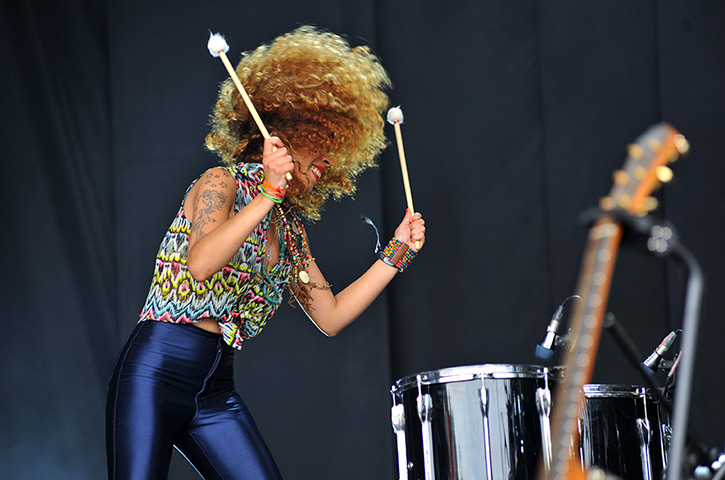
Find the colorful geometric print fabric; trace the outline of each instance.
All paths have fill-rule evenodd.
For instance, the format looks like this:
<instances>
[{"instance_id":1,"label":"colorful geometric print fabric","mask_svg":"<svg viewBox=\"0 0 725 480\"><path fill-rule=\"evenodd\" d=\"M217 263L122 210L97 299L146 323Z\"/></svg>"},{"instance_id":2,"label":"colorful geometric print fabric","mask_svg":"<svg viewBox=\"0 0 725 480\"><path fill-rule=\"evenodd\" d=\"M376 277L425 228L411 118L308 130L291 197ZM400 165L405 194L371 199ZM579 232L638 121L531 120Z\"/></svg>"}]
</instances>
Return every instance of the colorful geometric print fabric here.
<instances>
[{"instance_id":1,"label":"colorful geometric print fabric","mask_svg":"<svg viewBox=\"0 0 725 480\"><path fill-rule=\"evenodd\" d=\"M241 350L244 339L256 336L272 316L282 301L283 292L289 281L292 264L283 242L280 246L280 260L270 271L263 267L272 212L256 227L227 265L207 280L199 282L190 275L186 264L191 223L184 215L184 200L161 243L156 259L154 273L147 299L140 315L140 321L152 320L176 323L194 323L207 319L216 319L220 327L224 341L231 346ZM263 180L262 164L241 164L234 167L224 167L237 181L235 214L255 197ZM187 189L184 199L196 182L198 178Z\"/></svg>"}]
</instances>

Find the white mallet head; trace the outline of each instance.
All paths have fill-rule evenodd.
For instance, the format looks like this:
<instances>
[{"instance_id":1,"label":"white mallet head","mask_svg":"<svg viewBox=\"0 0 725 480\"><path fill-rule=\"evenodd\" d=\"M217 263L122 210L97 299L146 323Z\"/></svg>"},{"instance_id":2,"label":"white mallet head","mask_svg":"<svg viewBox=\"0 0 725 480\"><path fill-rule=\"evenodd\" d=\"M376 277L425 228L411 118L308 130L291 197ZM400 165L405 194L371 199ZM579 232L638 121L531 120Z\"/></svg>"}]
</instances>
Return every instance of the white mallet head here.
<instances>
[{"instance_id":1,"label":"white mallet head","mask_svg":"<svg viewBox=\"0 0 725 480\"><path fill-rule=\"evenodd\" d=\"M225 53L229 50L229 46L226 41L224 37L220 34L212 34L210 30L210 35L207 46L209 51L212 56L216 57L220 56L219 52L223 51Z\"/></svg>"},{"instance_id":2,"label":"white mallet head","mask_svg":"<svg viewBox=\"0 0 725 480\"><path fill-rule=\"evenodd\" d=\"M398 107L393 107L388 110L387 116L387 120L390 124L395 125L396 123L400 124L404 124L404 118L402 110Z\"/></svg>"}]
</instances>

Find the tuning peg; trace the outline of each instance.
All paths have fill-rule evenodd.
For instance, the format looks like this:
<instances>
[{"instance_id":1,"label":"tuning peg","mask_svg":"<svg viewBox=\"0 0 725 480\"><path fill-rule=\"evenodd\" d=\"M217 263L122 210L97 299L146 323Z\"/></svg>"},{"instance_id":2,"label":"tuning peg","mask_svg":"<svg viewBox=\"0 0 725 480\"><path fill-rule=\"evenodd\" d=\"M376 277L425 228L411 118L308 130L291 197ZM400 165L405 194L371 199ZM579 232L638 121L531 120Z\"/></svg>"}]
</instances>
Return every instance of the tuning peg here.
<instances>
[{"instance_id":1,"label":"tuning peg","mask_svg":"<svg viewBox=\"0 0 725 480\"><path fill-rule=\"evenodd\" d=\"M690 145L686 138L681 134L676 134L674 137L674 143L676 148L680 154L680 155L684 155L689 152Z\"/></svg>"},{"instance_id":2,"label":"tuning peg","mask_svg":"<svg viewBox=\"0 0 725 480\"><path fill-rule=\"evenodd\" d=\"M644 150L638 145L634 144L631 144L627 146L628 153L633 159L639 160L644 157Z\"/></svg>"},{"instance_id":3,"label":"tuning peg","mask_svg":"<svg viewBox=\"0 0 725 480\"><path fill-rule=\"evenodd\" d=\"M614 200L611 196L606 196L608 197L603 197L601 198L599 203L600 207L603 211L609 211L613 210L616 206L616 202Z\"/></svg>"},{"instance_id":4,"label":"tuning peg","mask_svg":"<svg viewBox=\"0 0 725 480\"><path fill-rule=\"evenodd\" d=\"M632 208L634 215L641 217L643 217L658 207L659 203L657 199L653 197L646 197L637 205Z\"/></svg>"},{"instance_id":5,"label":"tuning peg","mask_svg":"<svg viewBox=\"0 0 725 480\"><path fill-rule=\"evenodd\" d=\"M619 207L626 210L632 205L632 200L630 196L628 195L621 195L619 198L618 202L617 202Z\"/></svg>"},{"instance_id":6,"label":"tuning peg","mask_svg":"<svg viewBox=\"0 0 725 480\"><path fill-rule=\"evenodd\" d=\"M613 174L614 181L616 185L622 186L626 186L630 181L631 180L629 174L622 170L616 170Z\"/></svg>"},{"instance_id":7,"label":"tuning peg","mask_svg":"<svg viewBox=\"0 0 725 480\"><path fill-rule=\"evenodd\" d=\"M665 166L658 166L656 170L656 175L660 182L667 183L671 181L674 176L673 172L669 167Z\"/></svg>"},{"instance_id":8,"label":"tuning peg","mask_svg":"<svg viewBox=\"0 0 725 480\"><path fill-rule=\"evenodd\" d=\"M641 166L636 166L633 172L634 177L638 180L644 180L647 175L647 169Z\"/></svg>"},{"instance_id":9,"label":"tuning peg","mask_svg":"<svg viewBox=\"0 0 725 480\"><path fill-rule=\"evenodd\" d=\"M658 206L659 202L658 201L655 197L646 197L644 201L643 208L648 212L655 210Z\"/></svg>"},{"instance_id":10,"label":"tuning peg","mask_svg":"<svg viewBox=\"0 0 725 480\"><path fill-rule=\"evenodd\" d=\"M661 148L662 147L662 143L658 140L655 138L653 138L649 140L648 145L651 151L654 153L658 152Z\"/></svg>"}]
</instances>

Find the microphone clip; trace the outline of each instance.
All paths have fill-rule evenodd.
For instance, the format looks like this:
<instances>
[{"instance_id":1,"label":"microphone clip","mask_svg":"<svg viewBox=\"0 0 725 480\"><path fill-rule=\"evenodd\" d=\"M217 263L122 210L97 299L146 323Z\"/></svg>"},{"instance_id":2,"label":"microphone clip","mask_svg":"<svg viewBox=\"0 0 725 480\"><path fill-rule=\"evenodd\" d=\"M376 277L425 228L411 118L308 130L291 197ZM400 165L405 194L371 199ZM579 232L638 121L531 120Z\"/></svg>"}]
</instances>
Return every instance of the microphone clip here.
<instances>
[{"instance_id":1,"label":"microphone clip","mask_svg":"<svg viewBox=\"0 0 725 480\"><path fill-rule=\"evenodd\" d=\"M676 341L678 334L682 331L678 329L670 332L646 359L641 364L644 370L651 376L656 374L660 370L669 370L675 365L675 359L669 360L664 358L665 353L667 353Z\"/></svg>"},{"instance_id":2,"label":"microphone clip","mask_svg":"<svg viewBox=\"0 0 725 480\"><path fill-rule=\"evenodd\" d=\"M571 338L571 330L569 329L566 334L562 335L558 334L563 314L564 308L568 302L576 298L580 298L579 295L571 295L564 300L557 308L553 315L549 325L543 337L536 346L535 356L540 359L546 361L550 360L553 356L555 349L568 343Z\"/></svg>"}]
</instances>

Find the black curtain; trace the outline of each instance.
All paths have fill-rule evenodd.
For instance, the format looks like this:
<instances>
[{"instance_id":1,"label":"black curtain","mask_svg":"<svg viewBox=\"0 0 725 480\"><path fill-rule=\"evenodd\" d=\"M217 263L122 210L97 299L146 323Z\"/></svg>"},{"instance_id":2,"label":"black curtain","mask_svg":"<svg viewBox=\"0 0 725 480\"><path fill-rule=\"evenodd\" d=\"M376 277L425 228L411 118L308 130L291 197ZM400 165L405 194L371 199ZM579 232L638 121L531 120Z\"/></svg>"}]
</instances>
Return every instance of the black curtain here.
<instances>
[{"instance_id":1,"label":"black curtain","mask_svg":"<svg viewBox=\"0 0 725 480\"><path fill-rule=\"evenodd\" d=\"M323 337L298 309L284 306L256 340L248 342L235 361L238 388L254 415L286 478L395 478L394 438L390 425L390 384L400 377L450 366L490 363L539 364L533 350L556 306L574 290L587 229L577 218L610 190L612 173L625 159L625 146L650 125L665 119L687 136L693 146L690 157L675 164L676 181L656 194L661 207L655 214L672 221L705 270L708 283L699 338L691 422L709 446L722 446L725 428L719 367L725 360L720 344L724 261L719 251L725 217L725 169L720 138L725 125L724 8L720 2L613 1L415 2L181 2L170 6L137 1L66 0L5 2L0 8L3 173L0 185L6 228L2 240L2 301L6 319L0 357L0 478L103 478L105 474L103 419L106 385L117 353L135 322L150 280L155 252L189 182L217 160L202 148L209 114L225 70L205 49L209 29L226 34L233 57L301 24L313 23L375 48L394 79L391 102L405 110L403 132L415 207L427 217L427 247L360 319L333 340ZM373 262L374 232L359 220L362 213L372 218L389 238L404 212L405 204L396 149L387 149L378 168L361 176L357 198L329 204L321 222L308 226L313 253L335 289L344 287ZM609 305L645 355L681 321L685 280L675 261L654 257L626 243L620 249ZM593 383L642 383L610 337L602 336ZM181 457L173 458L171 478L197 478Z\"/></svg>"},{"instance_id":2,"label":"black curtain","mask_svg":"<svg viewBox=\"0 0 725 480\"><path fill-rule=\"evenodd\" d=\"M105 4L97 2L73 1L66 3L44 2L2 2L0 28L2 39L2 117L3 171L0 187L6 220L2 242L2 302L4 314L0 368L3 392L1 401L0 474L3 478L99 478L105 466L103 436L104 391L117 343L117 266L113 163L109 86L108 28Z\"/></svg>"}]
</instances>

